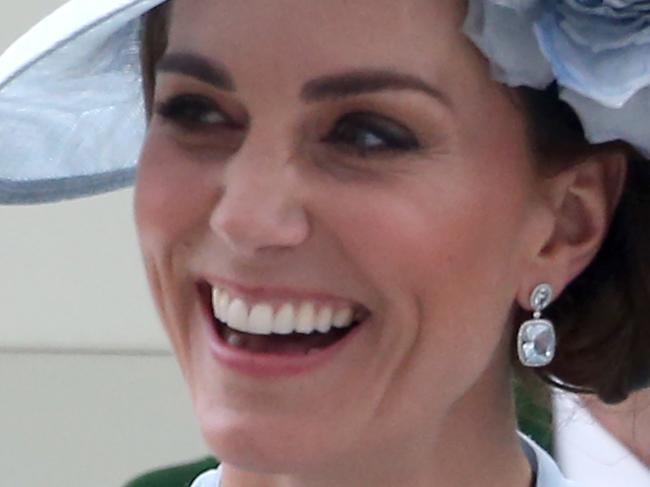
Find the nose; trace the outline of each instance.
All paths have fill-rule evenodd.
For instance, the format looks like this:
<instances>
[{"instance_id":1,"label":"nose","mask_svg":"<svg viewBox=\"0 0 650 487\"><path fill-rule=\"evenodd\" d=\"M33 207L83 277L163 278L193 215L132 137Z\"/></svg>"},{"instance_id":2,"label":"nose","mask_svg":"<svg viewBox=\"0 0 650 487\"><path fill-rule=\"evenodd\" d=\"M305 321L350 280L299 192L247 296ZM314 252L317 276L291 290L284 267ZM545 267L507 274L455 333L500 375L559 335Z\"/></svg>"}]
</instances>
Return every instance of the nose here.
<instances>
[{"instance_id":1,"label":"nose","mask_svg":"<svg viewBox=\"0 0 650 487\"><path fill-rule=\"evenodd\" d=\"M268 156L256 158L249 156L229 160L224 169L222 191L211 215L210 224L211 230L226 243L232 251L244 258L252 258L269 251L286 249L300 245L309 236L309 224L306 212L298 192L299 184L296 168L289 162L270 161Z\"/></svg>"}]
</instances>

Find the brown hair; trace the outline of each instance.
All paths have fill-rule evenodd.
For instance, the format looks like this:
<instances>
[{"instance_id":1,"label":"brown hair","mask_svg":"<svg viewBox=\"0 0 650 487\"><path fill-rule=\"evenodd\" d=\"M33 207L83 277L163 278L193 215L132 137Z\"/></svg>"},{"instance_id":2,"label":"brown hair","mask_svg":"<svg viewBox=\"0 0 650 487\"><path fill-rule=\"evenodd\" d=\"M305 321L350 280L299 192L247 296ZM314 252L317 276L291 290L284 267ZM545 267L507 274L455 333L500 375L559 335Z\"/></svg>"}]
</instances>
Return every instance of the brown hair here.
<instances>
[{"instance_id":1,"label":"brown hair","mask_svg":"<svg viewBox=\"0 0 650 487\"><path fill-rule=\"evenodd\" d=\"M529 116L529 131L533 149L539 160L556 171L575 163L594 151L616 149L628 154L628 174L622 196L603 244L593 261L565 290L549 308L547 314L554 323L558 337L558 347L556 356L550 365L535 371L543 380L560 388L582 393L594 393L605 403L616 403L625 400L633 391L650 386L650 226L650 161L644 159L627 144L620 141L595 145L586 140L583 128L575 112L558 97L558 87L554 84L543 91L526 88L517 89ZM525 320L528 314L521 310L516 319Z\"/></svg>"},{"instance_id":2,"label":"brown hair","mask_svg":"<svg viewBox=\"0 0 650 487\"><path fill-rule=\"evenodd\" d=\"M598 254L585 271L572 282L548 310L547 315L555 324L558 340L557 355L549 366L533 370L545 381L566 390L596 394L606 403L620 402L635 390L650 385L650 161L644 160L627 145L620 142L592 146L586 139L581 123L571 108L558 97L557 86L553 85L543 91L520 87L516 92L527 113L531 146L536 157L552 170L562 170L591 152L615 146L630 153L628 175L624 191L607 236ZM155 65L166 49L170 1L148 12L143 21L141 35L142 44L141 55L146 112L148 120L151 116L155 77ZM524 321L530 314L520 309L515 319ZM517 366L521 376L531 372ZM513 349L513 364L519 364Z\"/></svg>"}]
</instances>

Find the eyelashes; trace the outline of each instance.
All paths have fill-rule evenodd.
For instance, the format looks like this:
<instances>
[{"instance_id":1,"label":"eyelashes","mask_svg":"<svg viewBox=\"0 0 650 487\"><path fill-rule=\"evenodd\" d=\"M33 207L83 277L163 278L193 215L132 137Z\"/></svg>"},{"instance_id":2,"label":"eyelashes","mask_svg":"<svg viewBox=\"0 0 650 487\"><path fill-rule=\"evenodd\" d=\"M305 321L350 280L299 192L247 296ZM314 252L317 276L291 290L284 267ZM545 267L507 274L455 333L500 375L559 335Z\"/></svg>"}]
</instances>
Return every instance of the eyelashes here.
<instances>
[{"instance_id":1,"label":"eyelashes","mask_svg":"<svg viewBox=\"0 0 650 487\"><path fill-rule=\"evenodd\" d=\"M154 112L168 122L186 131L196 131L209 130L215 126L219 126L231 129L239 128L235 122L224 114L224 111L214 102L203 95L184 95L176 96L155 105Z\"/></svg>"},{"instance_id":2,"label":"eyelashes","mask_svg":"<svg viewBox=\"0 0 650 487\"><path fill-rule=\"evenodd\" d=\"M345 150L351 150L365 157L378 152L408 152L420 149L420 145L414 134L402 124L383 116L369 112L352 112L338 119L334 126L322 141L333 144Z\"/></svg>"},{"instance_id":3,"label":"eyelashes","mask_svg":"<svg viewBox=\"0 0 650 487\"><path fill-rule=\"evenodd\" d=\"M404 125L388 117L368 111L354 111L343 114L334 122L320 142L330 145L343 153L365 158L375 155L385 155L412 152L421 149L421 145L413 132ZM209 98L201 95L186 94L172 97L155 105L154 112L165 121L185 134L205 134L210 137L215 137L222 131L242 131L242 137L247 125L237 123L221 109L221 107Z\"/></svg>"}]
</instances>

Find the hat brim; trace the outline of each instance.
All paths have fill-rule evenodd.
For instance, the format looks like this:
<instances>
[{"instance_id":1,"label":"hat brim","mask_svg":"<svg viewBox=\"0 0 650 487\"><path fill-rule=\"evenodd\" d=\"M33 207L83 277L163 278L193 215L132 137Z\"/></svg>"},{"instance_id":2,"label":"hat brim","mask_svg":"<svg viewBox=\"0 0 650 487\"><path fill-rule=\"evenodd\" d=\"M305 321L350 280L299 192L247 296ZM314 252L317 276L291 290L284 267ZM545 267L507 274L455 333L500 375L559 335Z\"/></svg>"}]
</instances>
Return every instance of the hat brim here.
<instances>
[{"instance_id":1,"label":"hat brim","mask_svg":"<svg viewBox=\"0 0 650 487\"><path fill-rule=\"evenodd\" d=\"M0 56L0 185L0 204L24 204L50 202L102 193L130 185L134 180L135 168L146 130L140 59L140 16L168 0L72 0L47 17L19 39Z\"/></svg>"}]
</instances>

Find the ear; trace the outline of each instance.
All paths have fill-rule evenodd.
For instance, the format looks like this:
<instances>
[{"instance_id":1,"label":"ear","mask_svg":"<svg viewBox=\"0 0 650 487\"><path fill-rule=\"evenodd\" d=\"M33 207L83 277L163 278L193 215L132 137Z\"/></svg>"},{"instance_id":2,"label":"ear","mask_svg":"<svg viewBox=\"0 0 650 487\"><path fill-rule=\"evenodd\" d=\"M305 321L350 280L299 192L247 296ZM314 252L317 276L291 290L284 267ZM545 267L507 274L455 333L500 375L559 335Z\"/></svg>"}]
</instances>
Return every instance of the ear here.
<instances>
[{"instance_id":1,"label":"ear","mask_svg":"<svg viewBox=\"0 0 650 487\"><path fill-rule=\"evenodd\" d=\"M545 182L543 202L551 216L551 223L545 240L532 257L531 273L522 284L517 297L520 306L526 309L530 308L529 300L530 294L536 285L545 281L553 286L555 297L559 295L569 283L583 271L595 257L606 236L623 190L627 173L627 158L624 152L616 150L607 150L591 155L581 163L562 171Z\"/></svg>"}]
</instances>

